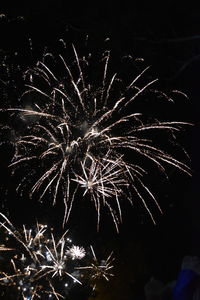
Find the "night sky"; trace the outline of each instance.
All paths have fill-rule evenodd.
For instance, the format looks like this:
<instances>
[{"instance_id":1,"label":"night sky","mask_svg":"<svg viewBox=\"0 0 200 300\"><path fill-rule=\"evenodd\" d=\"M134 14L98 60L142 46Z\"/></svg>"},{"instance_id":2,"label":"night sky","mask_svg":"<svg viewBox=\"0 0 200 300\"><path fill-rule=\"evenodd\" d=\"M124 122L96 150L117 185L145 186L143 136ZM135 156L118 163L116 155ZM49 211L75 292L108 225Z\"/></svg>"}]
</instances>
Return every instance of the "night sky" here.
<instances>
[{"instance_id":1,"label":"night sky","mask_svg":"<svg viewBox=\"0 0 200 300\"><path fill-rule=\"evenodd\" d=\"M144 58L147 64L152 66L152 75L158 77L161 90L177 89L182 91L188 95L189 100L178 97L173 105L147 105L143 110L148 114L154 113L159 117L171 120L178 120L195 123L193 127L187 128L180 136L181 143L191 157L192 178L173 169L169 173L169 181L159 180L158 174L153 178L149 178L152 188L156 191L157 198L163 210L163 216L155 210L157 225L153 225L149 217L137 199L132 207L125 203L123 207L123 224L119 226L121 231L117 234L111 220L105 211L101 221L100 232L96 233L96 214L91 206L83 203L76 207L68 225L76 238L88 244L92 243L101 251L114 251L116 259L115 268L115 277L100 287L98 295L87 299L108 300L131 300L144 300L144 285L152 277L167 283L176 279L181 265L182 258L187 254L200 255L200 222L199 181L200 177L199 144L199 138L200 126L199 122L200 70L200 11L196 6L170 1L157 5L150 2L146 4L142 1L133 1L131 5L125 2L113 4L93 1L91 5L75 2L69 4L65 1L44 1L22 2L18 5L7 0L4 7L0 7L0 55L7 54L14 67L18 64L24 69L32 65L36 62L45 46L55 48L58 40L75 41L76 45L81 45L87 35L97 49L106 38L110 38L110 45L116 59L128 54ZM7 166L13 155L13 148L5 143L0 146L0 167L2 179L0 201L1 212L7 213L14 224L31 224L36 218L52 225L59 231L62 223L61 213L63 208L61 204L54 207L47 203L40 204L35 199L29 200L21 198L15 191L16 183L14 178L11 179ZM8 91L10 103L17 105L16 97L20 94L22 82L15 73L12 80L16 80L17 89ZM18 53L18 62L14 58L14 52ZM4 98L0 102L1 107L5 105Z\"/></svg>"}]
</instances>

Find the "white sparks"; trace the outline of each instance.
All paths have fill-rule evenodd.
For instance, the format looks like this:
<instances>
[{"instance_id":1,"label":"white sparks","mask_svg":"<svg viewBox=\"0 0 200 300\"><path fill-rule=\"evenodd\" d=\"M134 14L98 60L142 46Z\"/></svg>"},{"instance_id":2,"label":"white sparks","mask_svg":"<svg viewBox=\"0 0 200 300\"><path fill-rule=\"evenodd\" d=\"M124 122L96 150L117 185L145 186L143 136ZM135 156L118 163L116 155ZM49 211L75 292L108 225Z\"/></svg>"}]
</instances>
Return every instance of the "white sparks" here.
<instances>
[{"instance_id":1,"label":"white sparks","mask_svg":"<svg viewBox=\"0 0 200 300\"><path fill-rule=\"evenodd\" d=\"M85 249L82 247L77 246L73 245L66 251L66 254L72 258L73 259L83 259L81 258L85 257L86 253Z\"/></svg>"}]
</instances>

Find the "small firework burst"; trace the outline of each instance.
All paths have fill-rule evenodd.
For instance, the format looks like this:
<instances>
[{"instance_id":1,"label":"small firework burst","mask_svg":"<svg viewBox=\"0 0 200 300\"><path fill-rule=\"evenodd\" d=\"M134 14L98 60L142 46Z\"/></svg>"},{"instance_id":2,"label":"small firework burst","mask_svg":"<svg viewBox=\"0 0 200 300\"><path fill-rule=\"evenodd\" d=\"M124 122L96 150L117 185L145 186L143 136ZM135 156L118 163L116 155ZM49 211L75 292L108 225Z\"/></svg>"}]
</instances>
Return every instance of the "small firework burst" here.
<instances>
[{"instance_id":1,"label":"small firework burst","mask_svg":"<svg viewBox=\"0 0 200 300\"><path fill-rule=\"evenodd\" d=\"M2 264L0 272L0 287L9 288L16 291L18 296L24 300L31 299L33 300L38 298L47 299L51 298L58 299L65 298L64 294L69 293L76 283L80 285L88 283L89 287L91 275L93 279L95 279L94 269L91 273L85 274L77 267L84 265L87 261L88 265L93 259L90 254L82 247L72 244L72 240L68 237L66 231L58 241L56 241L53 233L49 233L48 226L37 223L35 227L28 229L24 226L22 230L17 230L4 214L0 213L2 220L0 224L2 232L5 237L4 243L0 245L0 250L3 254L6 253L6 257L2 256L1 259L9 261L9 265L6 261L6 265ZM98 268L96 270L96 279L100 276ZM11 244L15 246L12 247L8 246ZM102 272L102 277L105 277Z\"/></svg>"},{"instance_id":2,"label":"small firework burst","mask_svg":"<svg viewBox=\"0 0 200 300\"><path fill-rule=\"evenodd\" d=\"M66 254L72 258L73 260L78 259L78 260L83 258L84 256L85 258L86 253L85 249L83 247L72 245L66 252Z\"/></svg>"},{"instance_id":3,"label":"small firework burst","mask_svg":"<svg viewBox=\"0 0 200 300\"><path fill-rule=\"evenodd\" d=\"M103 278L107 280L105 281L109 281L109 278L115 275L111 273L111 268L112 270L113 266L112 264L114 260L112 251L110 254L105 260L98 261L96 255L92 246L90 246L93 258L91 263L89 265L76 268L79 270L84 270L89 271L89 275L92 283L93 283L93 289L95 289L96 285L96 283L98 280Z\"/></svg>"},{"instance_id":4,"label":"small firework burst","mask_svg":"<svg viewBox=\"0 0 200 300\"><path fill-rule=\"evenodd\" d=\"M15 141L15 154L11 166L14 174L22 166L26 173L17 187L17 191L22 191L32 183L29 194L31 198L37 192L40 201L48 194L53 195L53 204L55 204L58 198L62 198L65 205L63 224L67 222L78 191L84 189L83 195L91 198L97 211L98 219L97 223L99 228L100 218L102 207L106 207L112 216L117 232L119 224L122 220L121 199L124 192L129 196L125 197L132 203L133 193L139 197L154 223L156 223L145 198L146 193L152 199L160 211L162 211L145 179L150 168L155 167L166 175L167 173L165 166L168 165L190 175L190 168L184 163L175 158L159 145L159 141L154 136L155 132L161 136L163 132L168 133L172 139L176 139L175 134L190 123L175 121L168 121L162 122L155 119L149 121L140 113L132 111L135 100L148 92L159 79L155 79L144 83L143 74L148 71L150 67L146 67L127 83L115 72L109 71L110 57L110 51L105 51L99 60L99 73L94 81L92 69L91 54L86 57L78 54L75 48L72 44L73 60L70 67L65 58L60 54L59 58L63 72L59 73L48 65L51 59L51 67L57 59L50 53L45 53L42 61L38 61L37 66L24 73L27 89L23 94L21 100L21 107L3 109L0 111L12 113L12 117L17 116L27 124ZM158 94L170 100L165 93L155 90L154 96ZM95 74L98 71L95 63Z\"/></svg>"}]
</instances>

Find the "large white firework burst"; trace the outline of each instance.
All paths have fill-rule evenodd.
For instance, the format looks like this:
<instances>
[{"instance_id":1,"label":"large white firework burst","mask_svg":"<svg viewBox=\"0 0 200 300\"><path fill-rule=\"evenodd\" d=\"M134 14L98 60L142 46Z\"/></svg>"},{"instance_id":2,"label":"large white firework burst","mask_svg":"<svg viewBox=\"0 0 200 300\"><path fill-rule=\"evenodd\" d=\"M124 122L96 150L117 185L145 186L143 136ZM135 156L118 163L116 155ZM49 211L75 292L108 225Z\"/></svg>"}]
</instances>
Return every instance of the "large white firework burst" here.
<instances>
[{"instance_id":1,"label":"large white firework burst","mask_svg":"<svg viewBox=\"0 0 200 300\"><path fill-rule=\"evenodd\" d=\"M92 69L91 54L86 57L79 54L72 44L73 61L69 64L63 56L59 55L60 64L56 62L63 71L54 70L52 66L55 59L51 53L46 53L42 61L38 61L37 66L27 71L24 76L28 82L27 89L22 97L22 103L27 103L17 108L8 108L4 110L13 114L19 114L20 118L27 121L27 125L15 142L16 152L10 165L15 173L21 166L25 171L25 175L18 185L17 190L23 190L24 186L30 186L30 197L37 192L40 201L48 193L53 196L53 205L61 196L65 205L65 210L63 224L68 220L74 201L77 200L76 195L82 188L84 197L90 196L98 213L97 224L99 225L102 207L107 207L113 219L117 230L122 219L121 204L121 199L126 198L132 203L133 198L131 194L137 194L154 223L154 218L145 199L146 194L154 201L161 212L161 209L148 185L145 180L145 174L154 166L166 175L166 164L190 175L190 169L186 164L178 160L158 145L159 141L152 138L151 133L158 132L161 136L164 131L169 133L174 139L176 134L187 122L171 121L161 122L156 119L149 121L140 113L132 111L132 104L149 90L157 82L157 78L143 84L143 75L150 67L145 67L126 85L117 73L112 73L109 69L110 51L104 51L99 62L99 69ZM31 187L30 183L36 178ZM52 63L48 62L52 56ZM159 90L154 90L156 95ZM166 94L161 93L167 99Z\"/></svg>"}]
</instances>

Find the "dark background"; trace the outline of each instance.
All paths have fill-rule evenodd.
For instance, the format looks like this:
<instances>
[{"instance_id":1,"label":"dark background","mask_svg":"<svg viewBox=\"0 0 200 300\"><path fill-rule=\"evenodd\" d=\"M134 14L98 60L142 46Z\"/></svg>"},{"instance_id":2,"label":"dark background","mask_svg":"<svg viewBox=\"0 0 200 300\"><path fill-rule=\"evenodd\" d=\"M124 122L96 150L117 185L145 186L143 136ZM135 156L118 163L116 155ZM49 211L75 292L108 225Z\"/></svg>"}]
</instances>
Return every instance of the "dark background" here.
<instances>
[{"instance_id":1,"label":"dark background","mask_svg":"<svg viewBox=\"0 0 200 300\"><path fill-rule=\"evenodd\" d=\"M182 258L187 254L200 255L200 246L199 161L199 106L200 84L200 10L191 3L186 5L175 1L162 2L158 4L150 1L147 3L140 1L128 3L94 2L92 4L63 1L59 0L55 1L38 1L13 3L8 0L4 6L0 7L0 52L12 57L14 65L14 52L18 53L19 64L25 67L31 65L46 45L55 45L58 39L62 38L66 41L69 36L79 44L88 33L91 40L98 44L109 36L111 46L114 50L115 55L120 57L130 53L138 57L143 57L147 63L153 66L153 72L159 77L161 89L179 89L188 94L188 101L178 99L173 109L165 112L167 117L185 121L192 121L194 125L193 129L189 129L181 136L183 145L190 155L193 174L193 179L177 172L171 172L169 182L152 182L152 186L156 189L164 212L162 216L157 215L157 226L153 225L144 210L136 203L133 208L124 206L124 220L120 228L120 234L116 233L110 220L105 214L99 234L96 232L94 211L89 207L83 210L79 209L71 220L69 226L75 236L84 242L91 243L98 248L99 253L114 250L116 258L115 277L108 283L99 287L99 293L95 299L124 299L143 299L143 289L145 284L152 276L166 283L176 279L181 265ZM30 223L36 217L60 229L59 216L61 207L53 208L48 205L24 200L15 194L15 181L10 179L7 169L7 165L12 155L12 148L4 144L1 148L1 161L2 189L1 198L2 211L7 212L15 224ZM9 97L15 101L14 97L19 87ZM0 105L4 106L4 101L2 97ZM32 47L31 52L29 39L31 39Z\"/></svg>"}]
</instances>

